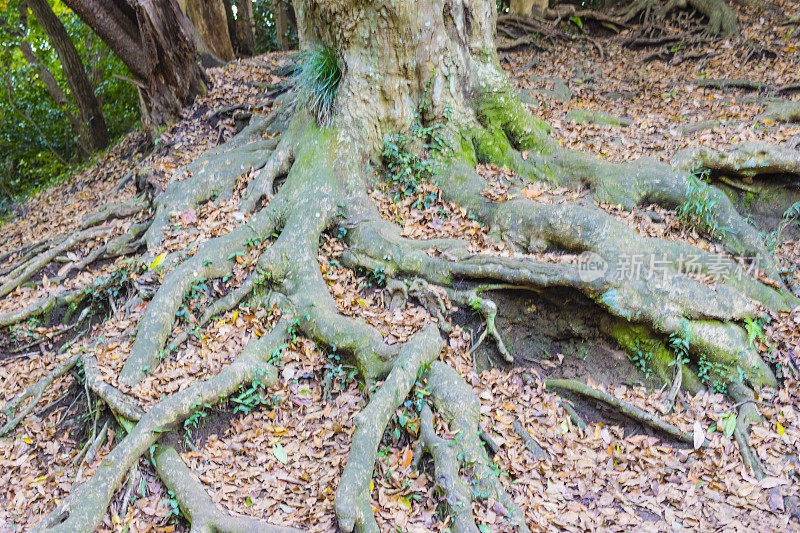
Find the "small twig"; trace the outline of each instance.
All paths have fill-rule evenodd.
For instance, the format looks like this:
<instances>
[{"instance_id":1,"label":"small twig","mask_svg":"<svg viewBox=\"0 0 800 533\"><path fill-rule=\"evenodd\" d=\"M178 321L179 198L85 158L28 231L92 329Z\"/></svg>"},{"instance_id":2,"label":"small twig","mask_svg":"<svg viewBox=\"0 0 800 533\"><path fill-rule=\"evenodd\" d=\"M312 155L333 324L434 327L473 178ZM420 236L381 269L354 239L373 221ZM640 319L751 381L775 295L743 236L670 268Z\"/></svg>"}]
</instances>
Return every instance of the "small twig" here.
<instances>
[{"instance_id":1,"label":"small twig","mask_svg":"<svg viewBox=\"0 0 800 533\"><path fill-rule=\"evenodd\" d=\"M549 454L532 436L519 420L515 417L513 425L513 429L522 439L525 446L533 456L535 460L545 460L549 459Z\"/></svg>"}]
</instances>

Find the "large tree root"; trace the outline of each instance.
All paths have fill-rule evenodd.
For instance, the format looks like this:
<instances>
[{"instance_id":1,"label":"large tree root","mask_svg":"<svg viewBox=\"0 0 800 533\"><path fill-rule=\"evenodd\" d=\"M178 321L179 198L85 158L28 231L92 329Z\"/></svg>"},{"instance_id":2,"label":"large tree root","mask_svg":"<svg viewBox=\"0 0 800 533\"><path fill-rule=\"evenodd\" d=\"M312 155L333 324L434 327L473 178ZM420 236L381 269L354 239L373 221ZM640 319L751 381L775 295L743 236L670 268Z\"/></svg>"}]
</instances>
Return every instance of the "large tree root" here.
<instances>
[{"instance_id":1,"label":"large tree root","mask_svg":"<svg viewBox=\"0 0 800 533\"><path fill-rule=\"evenodd\" d=\"M468 468L473 491L482 496L493 498L502 505L518 531L529 532L524 516L521 510L506 492L490 463L478 434L478 425L480 413L480 401L473 391L456 371L445 363L434 361L425 375L434 406L448 424L451 431L457 434L456 440L446 444L450 449L450 454L443 452L442 468L452 467L452 459L456 458L462 467ZM461 531L476 531L466 528ZM447 502L452 506L454 502ZM434 460L436 465L436 454Z\"/></svg>"},{"instance_id":2,"label":"large tree root","mask_svg":"<svg viewBox=\"0 0 800 533\"><path fill-rule=\"evenodd\" d=\"M151 456L159 477L173 494L178 503L183 514L192 525L191 533L296 533L302 531L298 529L272 525L254 518L232 515L218 507L210 497L201 483L183 461L175 449L167 446L158 446Z\"/></svg>"},{"instance_id":3,"label":"large tree root","mask_svg":"<svg viewBox=\"0 0 800 533\"><path fill-rule=\"evenodd\" d=\"M782 174L792 174L800 176L800 152L772 144L760 142L746 142L735 145L725 151L719 151L704 147L691 148L682 150L675 154L671 163L674 168L687 171L707 169L728 176L744 178L750 180L759 175Z\"/></svg>"},{"instance_id":4,"label":"large tree root","mask_svg":"<svg viewBox=\"0 0 800 533\"><path fill-rule=\"evenodd\" d=\"M421 369L436 359L440 353L443 343L435 326L429 326L402 347L396 361L386 380L377 392L373 394L368 405L354 420L355 430L349 458L338 487L335 500L336 512L340 528L348 533L357 527L358 531L373 532L380 531L373 515L369 495L373 469L377 459L379 443L394 411L401 405L411 390Z\"/></svg>"},{"instance_id":5,"label":"large tree root","mask_svg":"<svg viewBox=\"0 0 800 533\"><path fill-rule=\"evenodd\" d=\"M106 456L93 477L78 488L37 526L37 531L57 531L67 533L79 531L92 531L100 523L110 500L131 467L148 448L155 444L162 432L182 421L201 405L215 403L256 379L266 386L275 385L278 374L273 366L265 362L287 337L287 324L281 321L270 333L250 342L239 357L215 376L206 381L196 383L170 396L149 409L123 440Z\"/></svg>"},{"instance_id":6,"label":"large tree root","mask_svg":"<svg viewBox=\"0 0 800 533\"><path fill-rule=\"evenodd\" d=\"M652 414L640 409L609 394L589 386L581 382L568 379L547 379L544 385L549 389L562 389L577 393L601 401L617 409L622 413L664 433L687 443L693 443L693 436L682 431L677 427Z\"/></svg>"}]
</instances>

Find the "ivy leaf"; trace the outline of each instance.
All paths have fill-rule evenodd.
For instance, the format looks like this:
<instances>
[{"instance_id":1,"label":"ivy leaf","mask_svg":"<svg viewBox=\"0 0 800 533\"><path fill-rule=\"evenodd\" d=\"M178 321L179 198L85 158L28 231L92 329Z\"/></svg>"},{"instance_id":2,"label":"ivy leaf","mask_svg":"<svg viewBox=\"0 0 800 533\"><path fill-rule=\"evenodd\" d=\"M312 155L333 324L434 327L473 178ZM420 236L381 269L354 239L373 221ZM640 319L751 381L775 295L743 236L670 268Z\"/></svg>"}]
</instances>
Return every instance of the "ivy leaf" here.
<instances>
[{"instance_id":1,"label":"ivy leaf","mask_svg":"<svg viewBox=\"0 0 800 533\"><path fill-rule=\"evenodd\" d=\"M283 464L286 464L288 461L288 456L285 450L279 443L274 446L272 450L273 454L277 460Z\"/></svg>"}]
</instances>

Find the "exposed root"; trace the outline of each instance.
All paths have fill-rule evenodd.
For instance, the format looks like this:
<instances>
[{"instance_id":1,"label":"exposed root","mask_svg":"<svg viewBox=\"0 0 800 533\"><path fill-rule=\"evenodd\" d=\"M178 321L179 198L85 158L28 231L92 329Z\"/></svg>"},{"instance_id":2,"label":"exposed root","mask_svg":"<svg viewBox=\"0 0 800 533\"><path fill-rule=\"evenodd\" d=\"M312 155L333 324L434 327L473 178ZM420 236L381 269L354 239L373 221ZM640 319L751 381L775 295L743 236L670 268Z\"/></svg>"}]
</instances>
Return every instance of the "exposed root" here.
<instances>
[{"instance_id":1,"label":"exposed root","mask_svg":"<svg viewBox=\"0 0 800 533\"><path fill-rule=\"evenodd\" d=\"M79 355L74 355L58 364L49 374L39 381L23 390L19 395L7 403L3 408L3 410L9 418L0 430L0 436L5 434L11 430L32 411L46 390L54 381L68 372L79 362ZM23 401L31 397L30 401L19 413L15 413Z\"/></svg>"},{"instance_id":2,"label":"exposed root","mask_svg":"<svg viewBox=\"0 0 800 533\"><path fill-rule=\"evenodd\" d=\"M739 404L734 437L737 442L744 464L752 470L754 476L759 480L763 479L766 475L760 460L756 452L749 443L750 427L755 423L759 423L764 421L764 419L752 403L754 399L754 395L752 391L742 384L738 383L731 383L728 388L730 396Z\"/></svg>"},{"instance_id":3,"label":"exposed root","mask_svg":"<svg viewBox=\"0 0 800 533\"><path fill-rule=\"evenodd\" d=\"M186 465L174 448L167 446L157 446L152 455L153 462L159 477L173 494L183 514L191 522L191 533L294 533L302 531L298 529L272 525L255 518L231 515L215 504L200 482Z\"/></svg>"},{"instance_id":4,"label":"exposed root","mask_svg":"<svg viewBox=\"0 0 800 533\"><path fill-rule=\"evenodd\" d=\"M448 424L451 431L457 433L457 439L450 443L463 468L467 468L471 475L470 481L474 492L483 497L492 497L503 506L510 520L516 527L518 531L529 533L524 516L521 510L506 492L494 470L489 466L490 462L478 436L480 401L460 375L450 366L439 361L434 361L425 375L434 406Z\"/></svg>"},{"instance_id":5,"label":"exposed root","mask_svg":"<svg viewBox=\"0 0 800 533\"><path fill-rule=\"evenodd\" d=\"M377 458L379 444L385 429L397 407L403 402L413 386L420 370L437 358L443 346L443 342L435 326L429 326L416 335L402 347L391 371L382 386L372 396L368 404L356 417L354 421L355 428L350 454L335 495L335 508L339 526L344 531L349 532L358 527L358 531L373 532L379 531L377 523L372 512L369 495L373 469Z\"/></svg>"},{"instance_id":6,"label":"exposed root","mask_svg":"<svg viewBox=\"0 0 800 533\"><path fill-rule=\"evenodd\" d=\"M176 174L187 173L192 177L181 181L172 181L155 200L156 211L152 225L148 230L145 237L149 249L155 249L162 241L171 213L185 211L213 197L229 197L232 193L239 177L252 169L260 169L265 166L278 143L277 139L273 138L264 139L263 136L278 133L286 127L282 114L286 112L285 105L265 117L252 120L250 124L230 140L205 154L185 167L177 170Z\"/></svg>"},{"instance_id":7,"label":"exposed root","mask_svg":"<svg viewBox=\"0 0 800 533\"><path fill-rule=\"evenodd\" d=\"M236 360L207 381L198 382L168 397L149 409L137 424L131 428L128 434L104 459L94 476L79 487L37 526L36 531L56 531L66 533L78 531L92 531L100 523L111 498L129 470L144 452L157 441L163 431L186 418L200 405L217 403L223 397L228 396L241 387L257 379L266 386L273 386L277 379L277 372L273 366L265 362L284 341L287 335L287 324L281 321L270 333L250 342Z\"/></svg>"},{"instance_id":8,"label":"exposed root","mask_svg":"<svg viewBox=\"0 0 800 533\"><path fill-rule=\"evenodd\" d=\"M15 289L30 277L62 253L67 251L77 245L87 241L92 240L110 232L113 228L106 226L100 227L93 227L73 233L59 244L40 254L34 257L24 264L19 266L9 274L9 278L0 287L0 297L7 295Z\"/></svg>"},{"instance_id":9,"label":"exposed root","mask_svg":"<svg viewBox=\"0 0 800 533\"><path fill-rule=\"evenodd\" d=\"M79 303L88 297L86 290L82 289L75 289L50 294L42 298L30 305L20 309L4 313L0 313L0 326L7 326L22 322L32 317L45 314L55 309Z\"/></svg>"},{"instance_id":10,"label":"exposed root","mask_svg":"<svg viewBox=\"0 0 800 533\"><path fill-rule=\"evenodd\" d=\"M466 305L483 316L486 323L486 327L471 349L472 352L481 344L487 335L491 335L494 340L499 353L503 356L506 362L512 363L514 358L507 348L497 328L495 321L497 313L497 305L491 300L487 298L479 296L479 293L487 289L480 287L465 291L448 291L448 295L453 301L463 305Z\"/></svg>"},{"instance_id":11,"label":"exposed root","mask_svg":"<svg viewBox=\"0 0 800 533\"><path fill-rule=\"evenodd\" d=\"M106 221L117 218L127 218L137 214L145 210L149 207L149 203L143 196L137 196L126 202L120 204L116 203L107 204L85 218L82 222L80 228L85 229L101 224Z\"/></svg>"},{"instance_id":12,"label":"exposed root","mask_svg":"<svg viewBox=\"0 0 800 533\"><path fill-rule=\"evenodd\" d=\"M460 450L450 441L436 435L433 425L433 414L426 404L421 411L420 441L423 450L432 456L434 464L434 476L436 489L447 506L448 513L452 518L453 531L457 533L478 531L472 512L472 489L459 475L461 463L458 458Z\"/></svg>"},{"instance_id":13,"label":"exposed root","mask_svg":"<svg viewBox=\"0 0 800 533\"><path fill-rule=\"evenodd\" d=\"M137 402L132 398L111 385L102 380L101 374L98 366L96 358L87 351L85 351L80 355L84 368L86 383L89 388L108 405L115 414L133 422L140 420L144 414L144 412Z\"/></svg>"},{"instance_id":14,"label":"exposed root","mask_svg":"<svg viewBox=\"0 0 800 533\"><path fill-rule=\"evenodd\" d=\"M287 143L281 142L277 147L262 169L253 178L243 196L242 202L240 204L241 209L246 212L253 212L261 199L271 200L274 196L273 190L275 181L279 175L288 173L293 162L294 156L293 147Z\"/></svg>"},{"instance_id":15,"label":"exposed root","mask_svg":"<svg viewBox=\"0 0 800 533\"><path fill-rule=\"evenodd\" d=\"M513 429L522 440L526 448L531 453L535 460L546 460L550 457L548 453L532 436L519 420L515 417L513 425Z\"/></svg>"},{"instance_id":16,"label":"exposed root","mask_svg":"<svg viewBox=\"0 0 800 533\"><path fill-rule=\"evenodd\" d=\"M627 23L640 16L643 24L647 26L659 26L665 17L674 11L680 9L693 8L706 17L708 21L704 30L703 34L725 37L738 33L738 24L735 12L722 0L671 0L664 6L654 0L633 0L623 11L620 15L621 19Z\"/></svg>"},{"instance_id":17,"label":"exposed root","mask_svg":"<svg viewBox=\"0 0 800 533\"><path fill-rule=\"evenodd\" d=\"M789 174L800 175L800 152L772 144L759 142L748 142L738 144L724 151L718 151L704 147L693 148L682 150L675 154L671 163L674 168L689 171L700 169L708 169L731 176L736 176L751 180L758 175L781 174Z\"/></svg>"},{"instance_id":18,"label":"exposed root","mask_svg":"<svg viewBox=\"0 0 800 533\"><path fill-rule=\"evenodd\" d=\"M171 331L174 317L192 283L201 278L210 279L224 276L230 273L235 263L235 258L231 253L245 248L245 241L255 236L269 235L279 225L279 217L273 209L265 209L260 212L247 224L225 235L209 241L194 255L169 272L150 303L144 317L140 320L138 333L131 352L120 374L120 382L131 386L141 380L149 369L155 368L166 340Z\"/></svg>"},{"instance_id":19,"label":"exposed root","mask_svg":"<svg viewBox=\"0 0 800 533\"><path fill-rule=\"evenodd\" d=\"M693 443L693 437L690 433L685 433L675 426L666 422L658 417L640 409L633 405L618 399L612 395L591 387L581 382L568 379L546 379L545 386L549 389L560 389L567 390L581 394L603 402L618 409L624 414L675 438L688 443Z\"/></svg>"}]
</instances>

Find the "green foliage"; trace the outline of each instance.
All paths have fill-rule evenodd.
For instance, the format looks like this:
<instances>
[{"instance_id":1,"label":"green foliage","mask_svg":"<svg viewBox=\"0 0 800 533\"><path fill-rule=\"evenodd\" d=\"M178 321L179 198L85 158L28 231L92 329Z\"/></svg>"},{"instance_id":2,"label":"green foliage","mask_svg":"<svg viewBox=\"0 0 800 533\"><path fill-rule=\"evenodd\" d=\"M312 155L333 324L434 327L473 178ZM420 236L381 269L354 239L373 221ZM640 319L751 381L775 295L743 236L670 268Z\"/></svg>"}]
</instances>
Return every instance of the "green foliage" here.
<instances>
[{"instance_id":1,"label":"green foliage","mask_svg":"<svg viewBox=\"0 0 800 533\"><path fill-rule=\"evenodd\" d=\"M79 114L72 99L56 53L33 15L29 15L27 32L23 30L15 2L6 4L0 15L0 212L5 212L12 202L66 177L79 168L84 158L65 113ZM111 139L117 138L130 130L139 118L138 98L134 86L113 75L131 76L127 70L98 37L58 0L54 0L50 4L66 29L82 59L101 105ZM51 72L68 99L67 105L62 108L53 101L39 78L38 68L27 63L18 46L22 40L27 41L44 66Z\"/></svg>"},{"instance_id":2,"label":"green foliage","mask_svg":"<svg viewBox=\"0 0 800 533\"><path fill-rule=\"evenodd\" d=\"M452 112L450 108L445 109L444 116L428 124L423 124L424 117L431 114L432 108L429 95L433 79L432 77L425 89L419 106L412 121L409 134L399 133L385 135L381 155L382 161L386 169L385 180L396 187L394 200L417 196L421 185L426 182L434 181L438 173L441 158L452 150L444 134L445 125L450 121ZM422 198L418 198L414 205L415 207L428 206L436 199L432 194Z\"/></svg>"},{"instance_id":3,"label":"green foliage","mask_svg":"<svg viewBox=\"0 0 800 533\"><path fill-rule=\"evenodd\" d=\"M746 316L745 321L745 328L748 334L748 338L751 345L755 347L755 343L757 340L761 340L765 337L762 325L759 320L753 320Z\"/></svg>"},{"instance_id":4,"label":"green foliage","mask_svg":"<svg viewBox=\"0 0 800 533\"><path fill-rule=\"evenodd\" d=\"M191 440L192 430L198 428L201 422L208 414L207 410L211 408L211 405L207 403L202 404L198 403L190 406L194 411L184 422L184 428L186 431L186 439L187 441Z\"/></svg>"},{"instance_id":5,"label":"green foliage","mask_svg":"<svg viewBox=\"0 0 800 533\"><path fill-rule=\"evenodd\" d=\"M704 353L698 361L698 370L697 375L701 382L712 387L716 392L723 393L727 393L727 387L728 377L727 379L728 370L727 366L721 363L709 361Z\"/></svg>"},{"instance_id":6,"label":"green foliage","mask_svg":"<svg viewBox=\"0 0 800 533\"><path fill-rule=\"evenodd\" d=\"M414 152L411 146L411 138L401 133L395 133L385 137L381 155L383 163L386 168L386 181L397 186L397 190L395 194L395 200L416 196L421 184L432 179L436 174L435 162L431 159Z\"/></svg>"},{"instance_id":7,"label":"green foliage","mask_svg":"<svg viewBox=\"0 0 800 533\"><path fill-rule=\"evenodd\" d=\"M297 63L293 77L298 103L306 108L316 119L319 125L323 127L330 125L334 114L335 101L342 75L339 53L335 50L325 45L318 45L298 54Z\"/></svg>"},{"instance_id":8,"label":"green foliage","mask_svg":"<svg viewBox=\"0 0 800 533\"><path fill-rule=\"evenodd\" d=\"M712 196L711 190L704 181L709 175L709 171L705 170L700 172L696 172L689 176L688 183L687 198L685 202L677 208L677 216L680 223L687 227L695 228L713 239L717 239L723 236L726 229L719 226L716 208L719 200Z\"/></svg>"},{"instance_id":9,"label":"green foliage","mask_svg":"<svg viewBox=\"0 0 800 533\"><path fill-rule=\"evenodd\" d=\"M280 49L274 12L275 6L279 3L283 3L289 7L290 13L292 9L290 0L253 0L253 15L256 40L256 53L261 54L267 52ZM287 36L291 47L296 47L298 38L295 28L290 26Z\"/></svg>"},{"instance_id":10,"label":"green foliage","mask_svg":"<svg viewBox=\"0 0 800 533\"><path fill-rule=\"evenodd\" d=\"M645 376L645 378L649 378L653 374L649 364L653 354L652 350L642 345L642 343L637 339L631 351L628 355L631 361Z\"/></svg>"},{"instance_id":11,"label":"green foliage","mask_svg":"<svg viewBox=\"0 0 800 533\"><path fill-rule=\"evenodd\" d=\"M800 220L800 201L796 202L785 211L778 229L770 233L765 236L765 244L768 249L774 253L780 245L782 241L782 234L789 225L796 223Z\"/></svg>"},{"instance_id":12,"label":"green foliage","mask_svg":"<svg viewBox=\"0 0 800 533\"><path fill-rule=\"evenodd\" d=\"M230 401L236 404L234 412L241 412L247 414L258 407L263 405L268 406L272 405L270 399L263 394L264 385L257 379L251 383L249 387L244 387L239 394L231 398Z\"/></svg>"}]
</instances>

